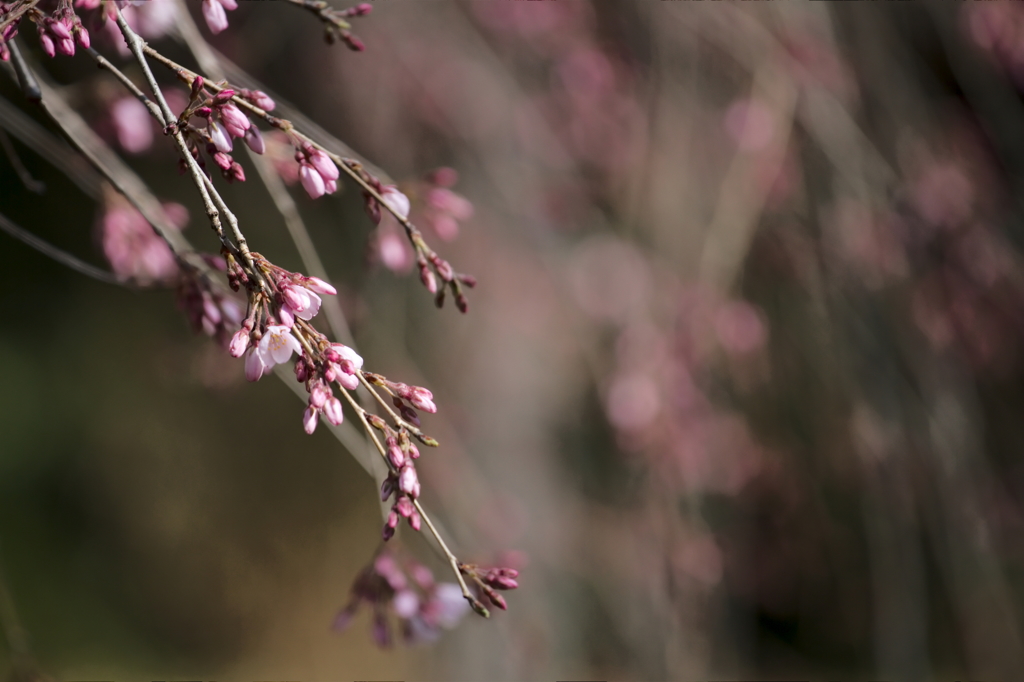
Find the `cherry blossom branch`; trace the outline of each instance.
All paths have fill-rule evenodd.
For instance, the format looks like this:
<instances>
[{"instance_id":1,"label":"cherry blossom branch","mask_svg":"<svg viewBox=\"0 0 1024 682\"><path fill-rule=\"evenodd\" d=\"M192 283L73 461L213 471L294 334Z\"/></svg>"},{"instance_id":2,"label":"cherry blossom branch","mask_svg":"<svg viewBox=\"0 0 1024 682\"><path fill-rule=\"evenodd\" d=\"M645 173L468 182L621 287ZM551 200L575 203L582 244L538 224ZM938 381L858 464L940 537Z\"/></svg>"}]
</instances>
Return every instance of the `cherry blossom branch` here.
<instances>
[{"instance_id":1,"label":"cherry blossom branch","mask_svg":"<svg viewBox=\"0 0 1024 682\"><path fill-rule=\"evenodd\" d=\"M353 181L361 188L367 198L388 210L403 227L415 251L421 279L425 287L435 296L439 307L444 303L445 287L449 288L460 311L464 313L468 311L468 303L463 290L463 286L471 288L477 284L472 276L457 272L427 244L421 232L407 217L407 209L403 210L385 198L382 186L373 176L369 175L359 161L338 155L299 130L288 120L277 117L240 95L232 94L230 101L279 130L294 137L300 143L325 155ZM191 87L201 75L168 58L150 46L143 44L143 49L146 54L172 71L184 83ZM214 84L204 77L203 85L216 93L234 89L226 85ZM438 288L435 276L442 281L444 287Z\"/></svg>"},{"instance_id":2,"label":"cherry blossom branch","mask_svg":"<svg viewBox=\"0 0 1024 682\"><path fill-rule=\"evenodd\" d=\"M271 199L282 217L307 273L325 280L330 280L295 203L270 161L247 146L246 151ZM223 70L220 58L203 39L184 1L178 0L176 18L176 23L179 35L202 68L216 78L221 79ZM347 321L339 303L334 298L324 301L324 308L330 328L336 337L346 344L355 347L353 337Z\"/></svg>"},{"instance_id":3,"label":"cherry blossom branch","mask_svg":"<svg viewBox=\"0 0 1024 682\"><path fill-rule=\"evenodd\" d=\"M323 0L282 0L287 3L310 12L324 23L328 43L333 43L337 35L351 50L360 51L366 49L361 41L349 31L351 24L344 20L350 17L367 15L372 9L372 5L365 3L343 10L336 10Z\"/></svg>"},{"instance_id":4,"label":"cherry blossom branch","mask_svg":"<svg viewBox=\"0 0 1024 682\"><path fill-rule=\"evenodd\" d=\"M24 15L35 7L41 0L27 0L21 4L16 6L0 20L0 35L3 35L9 26L19 21Z\"/></svg>"},{"instance_id":5,"label":"cherry blossom branch","mask_svg":"<svg viewBox=\"0 0 1024 682\"><path fill-rule=\"evenodd\" d=\"M145 185L98 137L80 116L57 93L56 89L43 78L33 75L40 89L39 105L62 132L66 138L104 178L138 210L152 227L157 236L167 245L179 266L190 272L203 272L206 265L191 261L192 249L176 230L171 227L158 202L147 189ZM57 165L66 172L73 172L76 183L91 195L95 188L90 177L88 182L82 177L83 173L72 164ZM49 153L52 161L57 159L52 148Z\"/></svg>"},{"instance_id":6,"label":"cherry blossom branch","mask_svg":"<svg viewBox=\"0 0 1024 682\"><path fill-rule=\"evenodd\" d=\"M440 533L434 525L429 515L418 500L414 500L413 504L453 571L463 595L474 611L485 618L489 618L489 612L477 598L470 591L462 575L457 557L451 552ZM389 459L386 450L375 432L378 427L372 425L368 417L369 413L358 404L351 396L347 390L342 389L342 393L352 408L357 414L366 432L391 473L397 473L397 470ZM373 394L372 388L367 386ZM378 419L376 415L370 415Z\"/></svg>"},{"instance_id":7,"label":"cherry blossom branch","mask_svg":"<svg viewBox=\"0 0 1024 682\"><path fill-rule=\"evenodd\" d=\"M176 119L165 99L145 56L147 45L131 28L125 20L119 8L115 6L117 24L129 47L141 68L150 88L158 102L161 115L158 119L173 138L202 199L210 222L225 248L240 255L247 266L247 273L255 279L261 289L265 289L266 285L256 268L245 238L238 226L237 220L189 151L183 135L176 125ZM225 237L220 217L221 212L225 217L235 240L235 246Z\"/></svg>"}]
</instances>

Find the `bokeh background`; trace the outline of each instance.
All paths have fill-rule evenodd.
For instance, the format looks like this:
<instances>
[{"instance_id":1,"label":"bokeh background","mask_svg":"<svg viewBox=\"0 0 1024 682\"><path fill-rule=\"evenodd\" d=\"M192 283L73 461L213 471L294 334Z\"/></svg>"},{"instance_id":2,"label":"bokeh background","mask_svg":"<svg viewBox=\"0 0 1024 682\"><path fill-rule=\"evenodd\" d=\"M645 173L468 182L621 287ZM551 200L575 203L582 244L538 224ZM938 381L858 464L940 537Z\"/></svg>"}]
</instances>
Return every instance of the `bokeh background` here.
<instances>
[{"instance_id":1,"label":"bokeh background","mask_svg":"<svg viewBox=\"0 0 1024 682\"><path fill-rule=\"evenodd\" d=\"M1024 669L1022 639L1024 243L1024 6L1014 2L934 3L380 1L355 28L367 51L325 46L314 18L284 3L240 2L225 33L212 38L189 0L204 36L220 51L389 174L414 200L413 218L442 255L480 280L467 315L435 309L388 224L374 231L353 188L314 202L292 187L369 368L431 389L441 410L424 421L443 444L420 460L426 498L465 559L523 566L509 609L486 622L471 616L434 647L375 649L366 613L343 635L329 629L357 573L379 547L377 487L328 431L301 432L302 403L276 379L245 383L241 363L189 328L170 290L127 290L88 279L0 234L0 560L4 589L40 672L57 679L260 679L645 680L735 678L1013 679ZM158 131L150 144L118 130L111 113L122 93L83 56L45 61L67 98L166 200L183 204L193 217L183 234L202 249L217 250L195 198ZM0 212L86 260L103 264L98 225L104 209L16 138L15 150L46 193L27 192L6 157L0 160ZM281 266L302 271L301 259L250 165L247 182L226 191L252 246ZM474 212L455 223L430 213L425 173L451 166ZM445 576L426 544L405 531L396 542ZM4 75L0 96L48 127ZM192 64L171 34L153 45ZM100 33L95 46L139 76ZM36 38L23 30L22 46L42 64Z\"/></svg>"}]
</instances>

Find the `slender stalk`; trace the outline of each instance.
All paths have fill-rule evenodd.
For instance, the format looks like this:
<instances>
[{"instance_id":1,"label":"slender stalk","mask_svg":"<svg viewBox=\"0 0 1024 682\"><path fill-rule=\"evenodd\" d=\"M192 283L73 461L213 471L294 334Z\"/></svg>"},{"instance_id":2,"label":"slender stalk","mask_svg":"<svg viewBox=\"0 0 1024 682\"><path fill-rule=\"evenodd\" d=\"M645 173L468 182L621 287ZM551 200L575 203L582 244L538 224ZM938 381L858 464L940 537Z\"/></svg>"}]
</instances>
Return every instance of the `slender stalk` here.
<instances>
[{"instance_id":1,"label":"slender stalk","mask_svg":"<svg viewBox=\"0 0 1024 682\"><path fill-rule=\"evenodd\" d=\"M443 538L432 522L429 515L418 500L414 499L413 504L452 569L464 597L470 604L474 611L485 617L489 617L489 612L469 590L459 568L459 562L457 558L448 547ZM348 390L342 388L341 391L350 405L356 412L366 432L373 442L378 452L391 472L396 472L390 461L388 460L386 450L378 438L374 428L366 418L367 411L360 406L351 396Z\"/></svg>"},{"instance_id":2,"label":"slender stalk","mask_svg":"<svg viewBox=\"0 0 1024 682\"><path fill-rule=\"evenodd\" d=\"M65 266L82 274L105 283L131 287L130 283L119 279L116 275L86 262L52 245L14 223L5 216L0 213L0 229L15 238Z\"/></svg>"},{"instance_id":3,"label":"slender stalk","mask_svg":"<svg viewBox=\"0 0 1024 682\"><path fill-rule=\"evenodd\" d=\"M146 44L131 28L125 20L119 8L115 7L117 23L129 47L141 68L148 83L159 105L161 115L160 120L173 138L180 154L184 160L203 201L210 222L221 241L230 251L239 253L250 271L249 273L256 281L262 290L266 291L266 285L255 265L245 239L238 226L237 221L189 151L183 135L175 124L176 119L165 99L145 56ZM226 238L220 218L222 210L238 246L236 247Z\"/></svg>"}]
</instances>

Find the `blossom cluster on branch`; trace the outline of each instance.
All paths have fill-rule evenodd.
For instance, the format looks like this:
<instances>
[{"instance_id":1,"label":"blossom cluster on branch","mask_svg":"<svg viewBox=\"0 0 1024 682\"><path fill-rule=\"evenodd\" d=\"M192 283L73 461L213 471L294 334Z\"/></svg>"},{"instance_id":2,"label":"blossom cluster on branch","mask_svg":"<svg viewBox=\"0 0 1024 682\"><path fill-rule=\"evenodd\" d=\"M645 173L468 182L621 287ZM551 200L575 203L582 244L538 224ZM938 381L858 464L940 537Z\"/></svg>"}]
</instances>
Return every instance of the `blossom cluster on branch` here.
<instances>
[{"instance_id":1,"label":"blossom cluster on branch","mask_svg":"<svg viewBox=\"0 0 1024 682\"><path fill-rule=\"evenodd\" d=\"M312 200L336 193L344 177L359 187L366 212L375 225L398 225L405 233L423 284L441 307L449 291L462 313L469 309L464 289L475 285L474 277L458 272L431 248L409 218L413 203L405 193L371 173L361 161L339 155L285 119L272 115L277 103L264 92L216 80L173 61L144 41L139 32L153 38L165 34L177 21L180 34L197 33L182 5L163 0L141 7L119 0L19 0L0 2L0 60L14 60L26 74L18 50L19 29L33 24L44 54L74 56L77 46L125 87L137 110L151 116L178 152L178 170L193 183L219 244L219 256L192 252L148 215L136 211L140 204L110 193L101 225L103 247L118 279L140 285L176 283L179 303L194 329L216 338L232 357L243 359L245 378L256 382L278 365L291 364L308 397L300 419L305 432L312 435L322 418L333 425L342 425L346 409L356 418L388 470L380 488L383 501L394 499L383 525L383 541L392 539L403 517L415 532L426 526L458 584L435 584L427 569L411 563L411 582L385 552L357 580L353 598L373 603L378 612L377 641L384 644L391 640L379 622L380 604L391 603L409 641L425 641L456 622L466 605L486 617L483 599L505 610L506 602L495 590L515 589L517 572L510 568L483 569L457 560L420 503L422 487L416 468L421 446L436 447L439 443L421 429L420 412L436 413L435 397L428 389L399 382L363 369L363 358L353 347L332 340L313 325L325 297L336 295L337 289L324 278L288 271L252 249L214 181L214 167L226 182L246 182L244 166L235 158L238 139L257 156L290 144L295 164L281 173L284 180L297 180ZM449 189L457 178L449 168L414 186L425 219L442 239L454 238L458 222L472 216L472 204ZM279 0L313 13L323 24L329 43L339 39L357 52L364 48L346 20L370 13L368 3L337 11L321 0ZM142 86L94 48L86 24L118 39L115 45L130 55L146 80ZM199 9L211 33L228 29L228 11L237 10L237 0L201 0ZM179 90L159 84L150 63L163 65L179 83ZM177 215L176 230L184 224L188 212L176 205L166 205L164 213ZM143 31L143 18L155 13L162 18ZM121 146L141 151L150 143ZM268 127L266 140L257 123ZM126 114L114 112L115 124ZM371 412L362 401L380 408Z\"/></svg>"}]
</instances>

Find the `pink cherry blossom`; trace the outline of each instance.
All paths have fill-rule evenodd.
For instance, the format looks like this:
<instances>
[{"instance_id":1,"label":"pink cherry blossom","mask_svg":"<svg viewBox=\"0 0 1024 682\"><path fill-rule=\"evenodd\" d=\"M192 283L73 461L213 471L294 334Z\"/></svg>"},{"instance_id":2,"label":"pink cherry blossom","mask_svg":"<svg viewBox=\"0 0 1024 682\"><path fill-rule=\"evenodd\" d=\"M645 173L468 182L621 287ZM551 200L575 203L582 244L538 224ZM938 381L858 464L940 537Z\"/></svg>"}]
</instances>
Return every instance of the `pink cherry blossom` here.
<instances>
[{"instance_id":1,"label":"pink cherry blossom","mask_svg":"<svg viewBox=\"0 0 1024 682\"><path fill-rule=\"evenodd\" d=\"M289 360L293 352L298 355L302 355L302 349L298 341L292 334L288 327L280 325L270 325L267 329L257 348L258 355L268 369L277 364L283 363Z\"/></svg>"}]
</instances>

